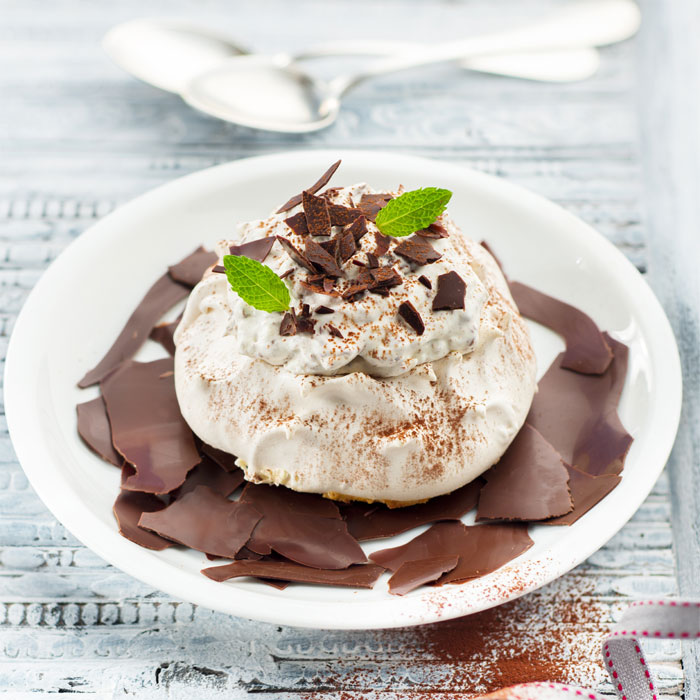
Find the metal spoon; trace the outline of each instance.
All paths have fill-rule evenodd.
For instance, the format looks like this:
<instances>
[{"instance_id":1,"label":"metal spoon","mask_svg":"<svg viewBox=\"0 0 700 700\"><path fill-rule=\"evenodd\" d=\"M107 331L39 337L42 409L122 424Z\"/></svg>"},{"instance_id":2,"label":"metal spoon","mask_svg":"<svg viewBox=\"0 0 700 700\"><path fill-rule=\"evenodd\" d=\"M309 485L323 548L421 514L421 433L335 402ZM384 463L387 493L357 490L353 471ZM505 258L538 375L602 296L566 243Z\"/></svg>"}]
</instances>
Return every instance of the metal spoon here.
<instances>
[{"instance_id":1,"label":"metal spoon","mask_svg":"<svg viewBox=\"0 0 700 700\"><path fill-rule=\"evenodd\" d=\"M562 50L612 43L633 34L639 25L640 15L636 4L630 0L587 0L566 7L542 21L508 31L478 36L442 45L417 55L401 55L383 60L358 73L340 76L328 82L317 80L289 61L287 56L242 56L230 59L223 64L192 79L182 94L183 98L196 109L233 123L266 130L290 133L312 132L328 126L337 118L342 97L352 89L368 79L414 68L461 60L465 57L544 50Z\"/></svg>"},{"instance_id":2,"label":"metal spoon","mask_svg":"<svg viewBox=\"0 0 700 700\"><path fill-rule=\"evenodd\" d=\"M122 23L109 30L102 40L103 49L117 65L144 82L170 92L181 93L195 76L220 65L229 58L250 54L248 50L228 37L216 32L182 20L150 18L141 18ZM599 55L593 47L565 51L507 55L473 56L462 63L464 68L501 75L551 82L577 81L593 76L599 65ZM286 57L288 66L297 61L335 56L387 56L425 51L425 46L416 43L369 40L354 40L325 43Z\"/></svg>"}]
</instances>

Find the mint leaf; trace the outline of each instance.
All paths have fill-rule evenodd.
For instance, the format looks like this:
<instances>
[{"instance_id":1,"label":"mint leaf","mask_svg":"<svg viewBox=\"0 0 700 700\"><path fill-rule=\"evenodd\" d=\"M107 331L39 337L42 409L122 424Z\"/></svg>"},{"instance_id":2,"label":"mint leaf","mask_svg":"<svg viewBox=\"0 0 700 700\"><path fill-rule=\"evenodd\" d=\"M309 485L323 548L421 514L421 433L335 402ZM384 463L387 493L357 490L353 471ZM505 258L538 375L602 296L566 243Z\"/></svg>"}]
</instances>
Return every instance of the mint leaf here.
<instances>
[{"instance_id":1,"label":"mint leaf","mask_svg":"<svg viewBox=\"0 0 700 700\"><path fill-rule=\"evenodd\" d=\"M289 309L290 297L288 288L278 275L265 265L257 261L242 255L225 255L223 260L227 278L233 289L243 301L257 309L269 312L281 312Z\"/></svg>"},{"instance_id":2,"label":"mint leaf","mask_svg":"<svg viewBox=\"0 0 700 700\"><path fill-rule=\"evenodd\" d=\"M395 237L401 237L409 235L432 224L435 220L444 210L452 195L452 191L433 187L429 187L406 192L396 198L389 201L379 212L376 217L376 225L383 234Z\"/></svg>"}]
</instances>

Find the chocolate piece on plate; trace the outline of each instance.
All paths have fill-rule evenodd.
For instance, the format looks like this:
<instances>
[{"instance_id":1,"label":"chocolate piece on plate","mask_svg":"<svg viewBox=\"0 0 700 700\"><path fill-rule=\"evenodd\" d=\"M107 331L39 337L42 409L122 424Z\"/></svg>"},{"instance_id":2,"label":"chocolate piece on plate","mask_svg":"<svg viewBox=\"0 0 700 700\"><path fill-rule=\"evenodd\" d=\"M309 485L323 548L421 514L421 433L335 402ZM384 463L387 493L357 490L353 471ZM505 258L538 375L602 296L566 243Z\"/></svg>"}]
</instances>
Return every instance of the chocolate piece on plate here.
<instances>
[{"instance_id":1,"label":"chocolate piece on plate","mask_svg":"<svg viewBox=\"0 0 700 700\"><path fill-rule=\"evenodd\" d=\"M331 324L327 324L327 328L331 336L341 339L344 337L341 331L337 328Z\"/></svg>"},{"instance_id":2,"label":"chocolate piece on plate","mask_svg":"<svg viewBox=\"0 0 700 700\"><path fill-rule=\"evenodd\" d=\"M296 318L289 312L285 312L282 318L280 325L279 334L282 336L292 336L296 335L297 331L297 327Z\"/></svg>"},{"instance_id":3,"label":"chocolate piece on plate","mask_svg":"<svg viewBox=\"0 0 700 700\"><path fill-rule=\"evenodd\" d=\"M248 503L255 507L263 516L246 546L259 554L267 555L274 551L286 558L303 565L323 569L343 569L353 564L366 562L366 558L358 543L348 532L347 526L341 518L337 506L318 495L295 492L284 487L247 484L240 499L240 503Z\"/></svg>"},{"instance_id":4,"label":"chocolate piece on plate","mask_svg":"<svg viewBox=\"0 0 700 700\"><path fill-rule=\"evenodd\" d=\"M91 400L77 405L77 429L84 442L99 456L104 460L118 467L122 466L124 459L114 448L112 442L111 429L104 402L101 396Z\"/></svg>"},{"instance_id":5,"label":"chocolate piece on plate","mask_svg":"<svg viewBox=\"0 0 700 700\"><path fill-rule=\"evenodd\" d=\"M398 313L406 322L419 336L423 334L425 327L424 323L419 313L410 301L404 301L399 306Z\"/></svg>"},{"instance_id":6,"label":"chocolate piece on plate","mask_svg":"<svg viewBox=\"0 0 700 700\"><path fill-rule=\"evenodd\" d=\"M187 493L191 492L198 486L203 485L226 497L230 496L244 481L243 471L239 469L232 471L228 471L208 457L204 457L202 461L189 472L184 482L174 493L175 499L180 499Z\"/></svg>"},{"instance_id":7,"label":"chocolate piece on plate","mask_svg":"<svg viewBox=\"0 0 700 700\"><path fill-rule=\"evenodd\" d=\"M154 531L162 536L200 551L219 556L233 558L246 543L260 518L260 514L255 507L245 503L231 501L207 486L199 485L193 490L187 493L162 510L150 513L144 513L139 520L139 527Z\"/></svg>"},{"instance_id":8,"label":"chocolate piece on plate","mask_svg":"<svg viewBox=\"0 0 700 700\"><path fill-rule=\"evenodd\" d=\"M422 560L445 556L459 556L459 562L455 568L441 577L437 583L458 583L485 575L494 571L515 558L531 547L533 543L527 532L527 526L519 523L493 524L466 526L458 521L435 523L424 533L416 537L404 545L389 549L381 550L370 555L370 560L392 571L397 571L405 562Z\"/></svg>"},{"instance_id":9,"label":"chocolate piece on plate","mask_svg":"<svg viewBox=\"0 0 700 700\"><path fill-rule=\"evenodd\" d=\"M403 595L427 583L435 581L444 574L451 571L458 565L459 555L444 555L436 557L406 562L399 567L389 580L389 593L396 595Z\"/></svg>"},{"instance_id":10,"label":"chocolate piece on plate","mask_svg":"<svg viewBox=\"0 0 700 700\"><path fill-rule=\"evenodd\" d=\"M393 199L393 195L388 193L380 193L376 194L362 194L358 207L368 220L374 221L380 210L386 206L387 202Z\"/></svg>"},{"instance_id":11,"label":"chocolate piece on plate","mask_svg":"<svg viewBox=\"0 0 700 700\"><path fill-rule=\"evenodd\" d=\"M127 539L148 549L160 551L172 546L173 542L145 529L138 527L139 520L144 513L156 512L164 509L167 505L156 496L152 494L121 490L113 506L113 512L118 524L120 534Z\"/></svg>"},{"instance_id":12,"label":"chocolate piece on plate","mask_svg":"<svg viewBox=\"0 0 700 700\"><path fill-rule=\"evenodd\" d=\"M375 254L378 258L384 255L388 252L392 241L391 237L385 235L379 232L375 231L374 235L375 241Z\"/></svg>"},{"instance_id":13,"label":"chocolate piece on plate","mask_svg":"<svg viewBox=\"0 0 700 700\"><path fill-rule=\"evenodd\" d=\"M411 236L400 241L394 249L394 252L408 261L419 266L434 263L442 257L442 254L435 250L429 242L429 241L419 236Z\"/></svg>"},{"instance_id":14,"label":"chocolate piece on plate","mask_svg":"<svg viewBox=\"0 0 700 700\"><path fill-rule=\"evenodd\" d=\"M303 208L310 236L329 236L331 233L331 222L327 200L321 197L317 197L309 192L305 191L302 196Z\"/></svg>"},{"instance_id":15,"label":"chocolate piece on plate","mask_svg":"<svg viewBox=\"0 0 700 700\"><path fill-rule=\"evenodd\" d=\"M138 350L147 338L153 327L163 315L178 302L187 297L190 291L188 287L174 281L167 272L157 280L139 303L131 315L114 343L100 362L81 379L78 386L84 388L97 383L103 379L119 365L126 360L131 358Z\"/></svg>"},{"instance_id":16,"label":"chocolate piece on plate","mask_svg":"<svg viewBox=\"0 0 700 700\"><path fill-rule=\"evenodd\" d=\"M277 239L292 260L298 265L305 268L311 272L316 273L316 268L288 239L281 236L277 236Z\"/></svg>"},{"instance_id":17,"label":"chocolate piece on plate","mask_svg":"<svg viewBox=\"0 0 700 700\"><path fill-rule=\"evenodd\" d=\"M437 281L437 292L434 298L432 307L434 311L441 310L449 310L464 309L464 300L466 292L466 284L456 271L451 271L447 273L439 275Z\"/></svg>"},{"instance_id":18,"label":"chocolate piece on plate","mask_svg":"<svg viewBox=\"0 0 700 700\"><path fill-rule=\"evenodd\" d=\"M446 238L450 236L446 228L442 225L437 223L433 223L426 228L419 230L414 233L425 238L431 238L435 239Z\"/></svg>"},{"instance_id":19,"label":"chocolate piece on plate","mask_svg":"<svg viewBox=\"0 0 700 700\"><path fill-rule=\"evenodd\" d=\"M183 315L179 315L174 321L157 325L152 329L149 335L149 338L162 345L169 355L174 356L175 352L174 335L176 329Z\"/></svg>"},{"instance_id":20,"label":"chocolate piece on plate","mask_svg":"<svg viewBox=\"0 0 700 700\"><path fill-rule=\"evenodd\" d=\"M340 278L343 274L334 257L327 252L322 246L311 238L305 239L305 258L314 265L326 275Z\"/></svg>"},{"instance_id":21,"label":"chocolate piece on plate","mask_svg":"<svg viewBox=\"0 0 700 700\"><path fill-rule=\"evenodd\" d=\"M573 503L568 485L569 473L559 453L533 428L526 423L496 465L483 475L487 482L480 492L477 520L494 519L533 521L564 515L572 511Z\"/></svg>"},{"instance_id":22,"label":"chocolate piece on plate","mask_svg":"<svg viewBox=\"0 0 700 700\"><path fill-rule=\"evenodd\" d=\"M244 256L262 263L264 262L276 240L275 235L258 239L238 245L231 245L228 252L232 255Z\"/></svg>"},{"instance_id":23,"label":"chocolate piece on plate","mask_svg":"<svg viewBox=\"0 0 700 700\"><path fill-rule=\"evenodd\" d=\"M309 229L307 223L305 212L298 212L298 213L286 219L285 220L285 224L296 234L302 237L309 235Z\"/></svg>"},{"instance_id":24,"label":"chocolate piece on plate","mask_svg":"<svg viewBox=\"0 0 700 700\"><path fill-rule=\"evenodd\" d=\"M418 279L418 280L422 285L428 289L432 289L432 284L429 278L428 279L425 275L421 275Z\"/></svg>"},{"instance_id":25,"label":"chocolate piece on plate","mask_svg":"<svg viewBox=\"0 0 700 700\"><path fill-rule=\"evenodd\" d=\"M201 458L197 450L192 432L182 417L175 393L172 357L145 363L127 361L101 382L101 387L112 430L112 440L116 449L136 471L123 481L123 489L163 494L170 492L182 484L189 470L200 462Z\"/></svg>"},{"instance_id":26,"label":"chocolate piece on plate","mask_svg":"<svg viewBox=\"0 0 700 700\"><path fill-rule=\"evenodd\" d=\"M399 508L391 509L381 504L350 503L342 507L342 513L348 525L349 532L359 541L391 537L422 525L445 520L458 520L476 506L480 490L484 482L481 478L477 479L451 493L433 498L424 503Z\"/></svg>"},{"instance_id":27,"label":"chocolate piece on plate","mask_svg":"<svg viewBox=\"0 0 700 700\"><path fill-rule=\"evenodd\" d=\"M344 230L347 232L351 232L356 242L359 242L367 232L367 219L363 216L359 216Z\"/></svg>"},{"instance_id":28,"label":"chocolate piece on plate","mask_svg":"<svg viewBox=\"0 0 700 700\"><path fill-rule=\"evenodd\" d=\"M633 440L622 424L616 411L627 372L628 349L625 345L606 335L606 340L613 348L614 358L607 371L601 375L587 375L562 368L564 353L558 356L538 384L538 391L534 398L527 421L544 436L560 454L565 462L591 475L618 474L622 471L625 458Z\"/></svg>"},{"instance_id":29,"label":"chocolate piece on plate","mask_svg":"<svg viewBox=\"0 0 700 700\"><path fill-rule=\"evenodd\" d=\"M621 482L621 476L614 474L602 474L598 476L593 476L567 465L569 475L569 487L574 505L573 510L567 514L544 521L537 524L552 525L571 525L584 515L614 489Z\"/></svg>"},{"instance_id":30,"label":"chocolate piece on plate","mask_svg":"<svg viewBox=\"0 0 700 700\"><path fill-rule=\"evenodd\" d=\"M547 327L565 338L566 348L561 366L581 373L599 375L606 371L612 361L613 353L605 338L591 318L577 308L518 282L509 282L510 291L522 315Z\"/></svg>"},{"instance_id":31,"label":"chocolate piece on plate","mask_svg":"<svg viewBox=\"0 0 700 700\"><path fill-rule=\"evenodd\" d=\"M194 287L202 278L204 272L216 262L217 256L214 252L208 251L201 246L188 256L178 263L168 267L168 272L174 281L181 283L189 287Z\"/></svg>"},{"instance_id":32,"label":"chocolate piece on plate","mask_svg":"<svg viewBox=\"0 0 700 700\"><path fill-rule=\"evenodd\" d=\"M328 183L342 161L338 160L337 162L333 163L313 185L305 189L305 191L314 194L324 187ZM291 209L298 205L302 202L302 193L301 193L292 197L278 209L276 213L282 213Z\"/></svg>"},{"instance_id":33,"label":"chocolate piece on plate","mask_svg":"<svg viewBox=\"0 0 700 700\"><path fill-rule=\"evenodd\" d=\"M248 560L240 560L221 566L203 569L202 573L209 578L219 582L238 577L250 576L258 578L277 579L293 582L351 587L356 588L372 588L383 572L382 567L370 564L356 565L340 570L317 569L289 562L269 560L252 561Z\"/></svg>"},{"instance_id":34,"label":"chocolate piece on plate","mask_svg":"<svg viewBox=\"0 0 700 700\"><path fill-rule=\"evenodd\" d=\"M361 210L356 208L351 208L329 202L328 205L328 209L332 226L346 226L350 224L363 214Z\"/></svg>"},{"instance_id":35,"label":"chocolate piece on plate","mask_svg":"<svg viewBox=\"0 0 700 700\"><path fill-rule=\"evenodd\" d=\"M239 469L235 462L236 462L236 457L231 454L213 447L205 443L201 443L200 448L200 452L215 461L219 466L227 471L234 471Z\"/></svg>"}]
</instances>

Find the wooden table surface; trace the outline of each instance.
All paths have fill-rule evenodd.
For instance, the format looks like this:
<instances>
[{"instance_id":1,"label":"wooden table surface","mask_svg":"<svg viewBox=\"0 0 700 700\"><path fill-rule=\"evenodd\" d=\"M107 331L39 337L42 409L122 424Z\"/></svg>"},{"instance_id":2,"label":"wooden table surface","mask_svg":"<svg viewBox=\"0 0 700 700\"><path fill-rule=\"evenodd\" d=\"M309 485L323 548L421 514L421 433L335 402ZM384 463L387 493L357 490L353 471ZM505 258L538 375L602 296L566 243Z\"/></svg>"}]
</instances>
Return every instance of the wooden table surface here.
<instances>
[{"instance_id":1,"label":"wooden table surface","mask_svg":"<svg viewBox=\"0 0 700 700\"><path fill-rule=\"evenodd\" d=\"M531 680L571 681L610 691L598 661L598 643L610 624L634 597L698 593L700 585L698 490L700 455L698 412L700 352L698 259L700 112L699 6L692 0L644 0L644 28L635 40L603 50L600 73L579 85L546 85L437 68L369 83L349 96L336 126L315 135L284 136L238 128L194 113L177 98L137 82L109 63L98 43L111 24L142 15L172 14L215 25L260 50L300 48L322 39L363 37L439 41L530 18L567 0L382 0L198 2L194 0L98 3L81 0L0 0L0 355L3 359L16 314L43 269L81 232L118 205L156 185L222 161L293 148L368 148L417 154L460 163L529 187L561 204L612 240L651 281L677 329L686 374L685 415L674 457L644 505L618 535L574 572L511 605L470 618L414 629L372 632L307 631L236 619L172 599L117 571L86 549L53 518L33 492L14 456L0 404L0 696L27 700L60 692L82 698L243 698L255 692L274 698L416 698L439 693L461 698L511 682ZM675 641L649 642L648 653L663 696L698 698L698 654Z\"/></svg>"}]
</instances>

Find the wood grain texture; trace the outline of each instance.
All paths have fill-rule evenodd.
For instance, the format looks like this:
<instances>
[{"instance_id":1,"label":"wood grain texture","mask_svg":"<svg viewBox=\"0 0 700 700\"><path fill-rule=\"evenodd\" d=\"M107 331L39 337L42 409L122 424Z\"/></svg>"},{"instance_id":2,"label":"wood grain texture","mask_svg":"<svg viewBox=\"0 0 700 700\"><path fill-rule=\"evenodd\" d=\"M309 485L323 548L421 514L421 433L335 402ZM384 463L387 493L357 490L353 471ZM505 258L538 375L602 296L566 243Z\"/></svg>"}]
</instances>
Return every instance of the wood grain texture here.
<instances>
[{"instance_id":1,"label":"wood grain texture","mask_svg":"<svg viewBox=\"0 0 700 700\"><path fill-rule=\"evenodd\" d=\"M663 68L698 79L698 9L691 0L662 3L643 0L648 23L640 39L603 50L599 75L580 84L554 86L460 72L448 67L368 83L350 96L337 124L318 135L284 136L240 128L194 113L177 98L128 78L101 53L98 40L112 24L146 13L191 17L224 30L263 50L297 49L322 39L330 29L337 38L384 37L388 25L408 39L436 41L532 18L561 3L554 0L451 1L447 0L297 0L252 1L184 0L150 2L86 3L75 0L3 0L0 39L0 371L16 315L38 277L59 252L92 223L132 197L173 178L227 160L293 148L377 148L429 156L467 165L523 185L556 201L606 235L642 271L648 270L679 334L686 375L685 424L669 474L664 474L642 508L620 533L574 572L514 604L506 631L515 644L535 644L538 638L560 635L563 665L556 679L591 683L610 693L597 662L597 642L632 598L655 595L699 592L698 517L691 494L698 493L700 450L697 428L699 352L697 258L684 252L698 249L698 96ZM487 637L476 652L465 650L458 663L441 663L434 649L440 633L434 626L419 629L366 632L307 631L248 622L179 602L113 569L75 540L47 511L30 488L12 452L0 398L0 697L30 700L60 692L82 698L245 698L257 692L275 698L415 698L434 693L466 698L495 679L486 657L504 661L511 652ZM685 674L689 698L698 695L697 656L674 641L650 643L647 655L660 681L661 698L682 697ZM466 620L456 629L468 636L477 622ZM316 68L332 72L342 64L334 63Z\"/></svg>"}]
</instances>

